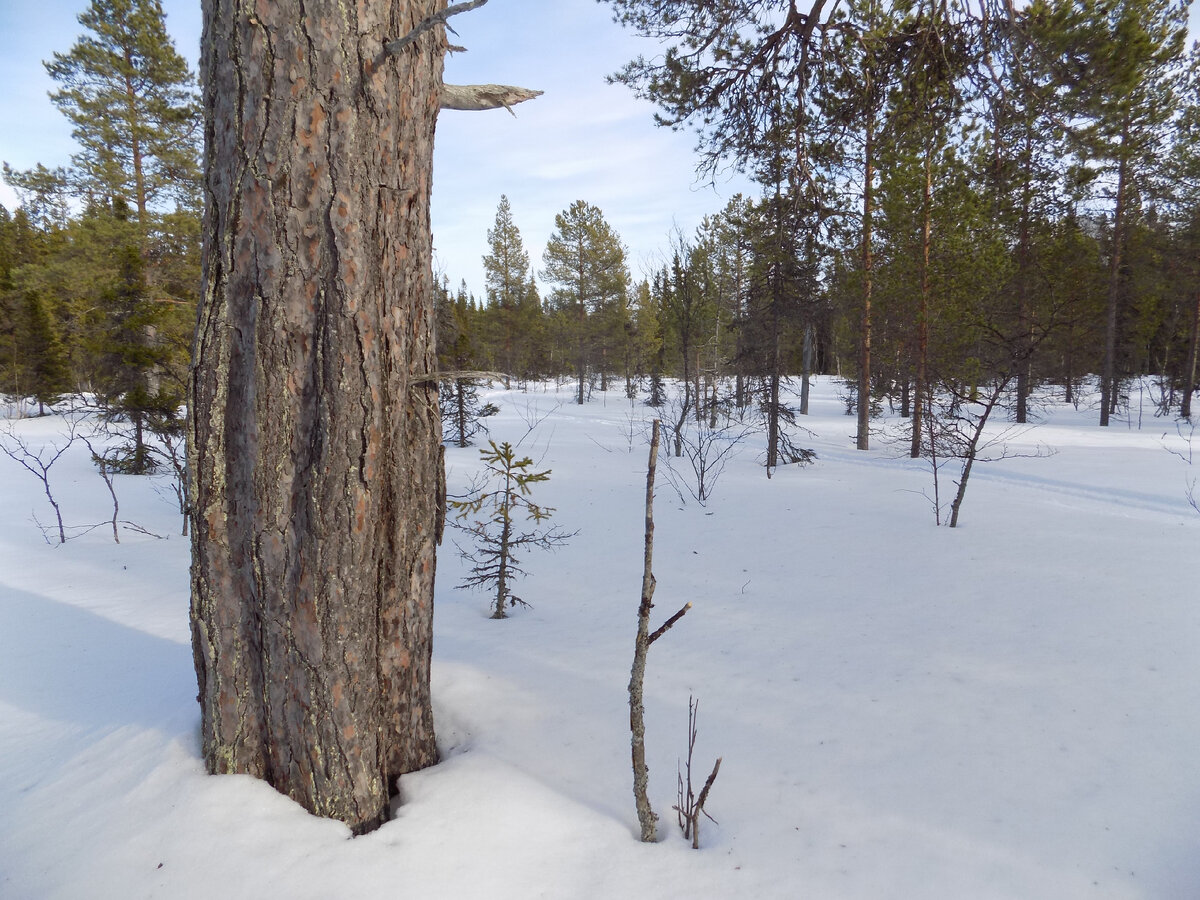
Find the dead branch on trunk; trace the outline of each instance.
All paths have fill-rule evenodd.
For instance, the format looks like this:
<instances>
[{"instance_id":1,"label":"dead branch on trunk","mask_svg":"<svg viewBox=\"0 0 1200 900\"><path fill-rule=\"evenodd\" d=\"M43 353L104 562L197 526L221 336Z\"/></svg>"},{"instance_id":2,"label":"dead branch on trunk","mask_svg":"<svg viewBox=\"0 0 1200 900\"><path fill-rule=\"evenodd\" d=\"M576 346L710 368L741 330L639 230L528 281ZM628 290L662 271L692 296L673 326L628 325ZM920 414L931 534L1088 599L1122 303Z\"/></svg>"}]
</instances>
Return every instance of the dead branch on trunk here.
<instances>
[{"instance_id":1,"label":"dead branch on trunk","mask_svg":"<svg viewBox=\"0 0 1200 900\"><path fill-rule=\"evenodd\" d=\"M386 52L391 55L397 55L423 35L440 24L445 26L453 33L453 29L446 23L448 19L456 15L474 10L486 4L489 0L467 0L448 6L444 9L425 18L406 35L384 45Z\"/></svg>"},{"instance_id":2,"label":"dead branch on trunk","mask_svg":"<svg viewBox=\"0 0 1200 900\"><path fill-rule=\"evenodd\" d=\"M515 116L511 107L541 95L541 91L512 86L491 84L469 85L441 84L440 109L450 109L466 111L479 111L503 108ZM452 33L456 33L448 23L448 18L477 9L486 4L487 0L467 0L462 2L449 5L444 9L425 18L408 33L402 37L384 44L384 50L387 55L395 57L414 44L423 35L441 25ZM452 52L461 52L465 48L453 46L446 48Z\"/></svg>"},{"instance_id":3,"label":"dead branch on trunk","mask_svg":"<svg viewBox=\"0 0 1200 900\"><path fill-rule=\"evenodd\" d=\"M535 98L542 95L542 91L513 86L492 84L464 85L443 84L441 88L440 108L464 111L480 111L501 108L505 109L515 116L512 106Z\"/></svg>"},{"instance_id":4,"label":"dead branch on trunk","mask_svg":"<svg viewBox=\"0 0 1200 900\"><path fill-rule=\"evenodd\" d=\"M681 618L690 610L693 604L689 601L685 605L658 628L654 633L650 635L647 641L647 645L652 644L675 624Z\"/></svg>"}]
</instances>

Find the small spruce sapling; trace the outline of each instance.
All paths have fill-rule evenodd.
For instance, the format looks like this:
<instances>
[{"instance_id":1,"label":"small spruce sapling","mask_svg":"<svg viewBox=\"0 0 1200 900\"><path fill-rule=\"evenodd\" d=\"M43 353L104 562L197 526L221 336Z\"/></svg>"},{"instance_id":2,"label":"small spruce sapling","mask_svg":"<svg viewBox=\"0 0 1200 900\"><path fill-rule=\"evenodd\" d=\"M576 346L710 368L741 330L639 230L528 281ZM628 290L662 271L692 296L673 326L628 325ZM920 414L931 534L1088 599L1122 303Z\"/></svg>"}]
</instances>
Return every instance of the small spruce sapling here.
<instances>
[{"instance_id":1,"label":"small spruce sapling","mask_svg":"<svg viewBox=\"0 0 1200 900\"><path fill-rule=\"evenodd\" d=\"M516 576L527 574L519 567L516 552L528 547L551 549L564 543L577 533L542 526L555 511L530 500L531 485L549 480L550 470L536 472L529 470L534 461L529 457L517 457L511 444L489 441L489 447L479 450L486 467L481 479L474 484L464 499L448 501L448 507L457 514L451 524L471 535L475 548L469 551L460 546L461 555L473 564L470 575L460 584L462 588L478 587L495 588L495 600L492 618L505 618L512 603L528 604L511 593L511 584ZM525 523L532 523L532 530L522 530L521 513Z\"/></svg>"}]
</instances>

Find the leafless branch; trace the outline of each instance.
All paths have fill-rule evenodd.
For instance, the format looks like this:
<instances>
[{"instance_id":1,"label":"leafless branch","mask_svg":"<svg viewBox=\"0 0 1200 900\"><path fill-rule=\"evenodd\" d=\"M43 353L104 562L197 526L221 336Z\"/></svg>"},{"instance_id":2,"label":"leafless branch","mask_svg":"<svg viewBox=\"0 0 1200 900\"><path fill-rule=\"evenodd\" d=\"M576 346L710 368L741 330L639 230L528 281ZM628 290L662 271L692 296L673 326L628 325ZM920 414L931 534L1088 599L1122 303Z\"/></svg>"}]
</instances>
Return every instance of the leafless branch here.
<instances>
[{"instance_id":1,"label":"leafless branch","mask_svg":"<svg viewBox=\"0 0 1200 900\"><path fill-rule=\"evenodd\" d=\"M447 20L456 15L474 10L486 4L489 0L466 0L466 2L455 3L438 12L431 15L423 20L405 36L385 44L385 51L392 56L397 55L421 36L439 25L447 25Z\"/></svg>"},{"instance_id":2,"label":"leafless branch","mask_svg":"<svg viewBox=\"0 0 1200 900\"><path fill-rule=\"evenodd\" d=\"M699 849L698 823L701 814L716 824L716 820L703 809L710 790L718 774L723 758L718 758L699 795L694 794L691 777L693 754L697 736L698 701L689 697L688 747L685 766L686 780L683 771L677 771L678 795L678 803L673 807L678 815L678 822L685 839L691 838L693 849Z\"/></svg>"},{"instance_id":3,"label":"leafless branch","mask_svg":"<svg viewBox=\"0 0 1200 900\"><path fill-rule=\"evenodd\" d=\"M665 633L692 608L692 603L688 602L679 610L667 620L653 633L649 637L647 641L647 645L651 644Z\"/></svg>"}]
</instances>

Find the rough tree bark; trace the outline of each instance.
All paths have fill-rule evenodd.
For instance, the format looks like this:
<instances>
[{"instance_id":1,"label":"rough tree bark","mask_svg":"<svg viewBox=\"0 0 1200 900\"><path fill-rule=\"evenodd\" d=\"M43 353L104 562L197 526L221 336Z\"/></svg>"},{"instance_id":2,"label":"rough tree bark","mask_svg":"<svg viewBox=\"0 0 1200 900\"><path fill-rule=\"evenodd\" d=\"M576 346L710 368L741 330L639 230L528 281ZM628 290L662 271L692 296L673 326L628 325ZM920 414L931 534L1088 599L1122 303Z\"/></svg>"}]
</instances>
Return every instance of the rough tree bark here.
<instances>
[{"instance_id":1,"label":"rough tree bark","mask_svg":"<svg viewBox=\"0 0 1200 900\"><path fill-rule=\"evenodd\" d=\"M385 43L409 32L445 0L381 0L377 2L204 0L201 64L206 109L204 282L189 406L189 457L193 514L192 631L201 705L204 762L212 773L247 773L264 779L317 815L339 818L360 834L382 823L398 775L437 761L428 683L436 544L439 534L440 425L436 398L429 208L433 136L440 101L445 35L435 28L401 53L385 54Z\"/></svg>"}]
</instances>

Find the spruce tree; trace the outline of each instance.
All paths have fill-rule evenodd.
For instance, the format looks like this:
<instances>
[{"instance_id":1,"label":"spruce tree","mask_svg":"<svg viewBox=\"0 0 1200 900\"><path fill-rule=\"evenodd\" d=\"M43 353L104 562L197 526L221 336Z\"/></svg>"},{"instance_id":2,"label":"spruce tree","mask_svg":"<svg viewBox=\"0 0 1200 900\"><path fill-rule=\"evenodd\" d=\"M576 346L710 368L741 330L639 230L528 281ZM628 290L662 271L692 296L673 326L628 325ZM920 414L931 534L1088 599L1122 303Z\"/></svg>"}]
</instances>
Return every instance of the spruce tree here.
<instances>
[{"instance_id":1,"label":"spruce tree","mask_svg":"<svg viewBox=\"0 0 1200 900\"><path fill-rule=\"evenodd\" d=\"M506 376L523 376L527 374L531 363L533 339L539 324L540 306L536 301L529 303L531 283L529 258L517 227L514 222L508 197L502 194L498 205L494 227L486 232L490 251L483 257L489 314L494 324L495 360ZM506 377L506 387L510 386Z\"/></svg>"},{"instance_id":2,"label":"spruce tree","mask_svg":"<svg viewBox=\"0 0 1200 900\"><path fill-rule=\"evenodd\" d=\"M96 395L107 420L129 424L128 441L121 467L130 474L146 474L155 468L154 454L148 442L147 432L176 430L179 424L178 411L183 402L182 386L164 378L164 367L171 361L172 347L159 338L159 327L166 311L163 305L155 303L148 294L141 255L133 242L116 248L117 276L101 296L103 318L95 338L97 365Z\"/></svg>"},{"instance_id":3,"label":"spruce tree","mask_svg":"<svg viewBox=\"0 0 1200 900\"><path fill-rule=\"evenodd\" d=\"M533 459L529 457L518 457L510 443L489 441L489 447L479 450L484 467L482 481L473 486L464 499L450 500L447 505L455 515L453 523L472 537L474 550L460 549L463 557L475 565L460 587L483 587L496 589L492 618L503 619L514 602L526 604L512 593L512 585L518 576L527 574L519 565L519 554L527 548L552 549L566 542L575 533L545 526L555 510L536 503L531 498L532 485L549 480L551 471L532 472Z\"/></svg>"},{"instance_id":4,"label":"spruce tree","mask_svg":"<svg viewBox=\"0 0 1200 900\"><path fill-rule=\"evenodd\" d=\"M52 312L43 298L34 292L26 295L18 339L21 356L24 362L24 375L21 393L38 401L39 415L45 415L45 407L55 403L72 388L67 355Z\"/></svg>"}]
</instances>

